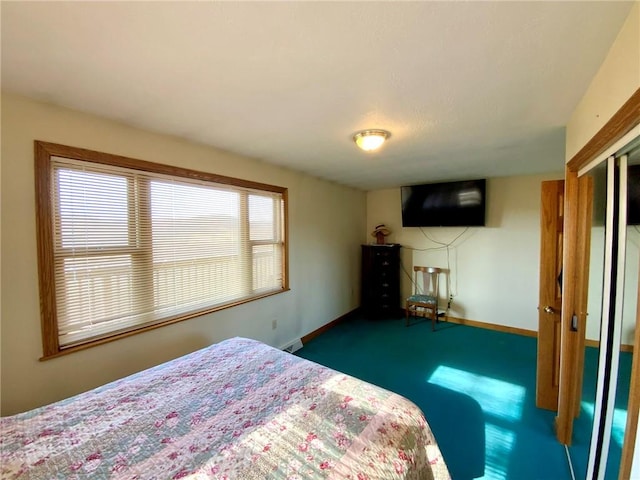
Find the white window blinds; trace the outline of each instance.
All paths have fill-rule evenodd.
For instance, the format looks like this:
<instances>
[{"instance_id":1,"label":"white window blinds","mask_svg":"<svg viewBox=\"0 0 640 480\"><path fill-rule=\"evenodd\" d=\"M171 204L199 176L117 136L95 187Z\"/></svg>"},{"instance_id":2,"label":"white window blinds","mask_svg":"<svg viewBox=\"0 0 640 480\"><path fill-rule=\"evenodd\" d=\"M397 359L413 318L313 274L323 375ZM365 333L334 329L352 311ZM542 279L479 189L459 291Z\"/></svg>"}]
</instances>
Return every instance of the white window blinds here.
<instances>
[{"instance_id":1,"label":"white window blinds","mask_svg":"<svg viewBox=\"0 0 640 480\"><path fill-rule=\"evenodd\" d=\"M50 163L53 263L57 340L59 350L148 326L190 316L284 290L284 194L279 192L133 169L109 164L51 156Z\"/></svg>"}]
</instances>

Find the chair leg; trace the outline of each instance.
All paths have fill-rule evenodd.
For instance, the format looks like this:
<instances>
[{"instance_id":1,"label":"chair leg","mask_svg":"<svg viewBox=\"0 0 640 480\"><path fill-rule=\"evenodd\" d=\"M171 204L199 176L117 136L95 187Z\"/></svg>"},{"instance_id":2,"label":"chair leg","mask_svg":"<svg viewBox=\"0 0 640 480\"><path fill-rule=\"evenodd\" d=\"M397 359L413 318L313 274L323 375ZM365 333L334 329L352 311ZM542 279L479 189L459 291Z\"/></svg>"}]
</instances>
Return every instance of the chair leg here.
<instances>
[{"instance_id":1,"label":"chair leg","mask_svg":"<svg viewBox=\"0 0 640 480\"><path fill-rule=\"evenodd\" d=\"M408 303L405 307L406 318L406 322L405 326L409 326L409 306Z\"/></svg>"}]
</instances>

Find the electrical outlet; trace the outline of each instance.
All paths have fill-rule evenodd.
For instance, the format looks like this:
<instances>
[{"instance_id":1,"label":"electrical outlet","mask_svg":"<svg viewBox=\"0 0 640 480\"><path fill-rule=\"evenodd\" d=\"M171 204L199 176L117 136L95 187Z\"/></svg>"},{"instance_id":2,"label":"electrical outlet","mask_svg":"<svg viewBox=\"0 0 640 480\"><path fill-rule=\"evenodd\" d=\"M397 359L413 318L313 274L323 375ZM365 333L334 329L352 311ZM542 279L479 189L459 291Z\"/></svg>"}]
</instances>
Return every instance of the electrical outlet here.
<instances>
[{"instance_id":1,"label":"electrical outlet","mask_svg":"<svg viewBox=\"0 0 640 480\"><path fill-rule=\"evenodd\" d=\"M277 319L273 319L272 322L272 328L274 331L277 327Z\"/></svg>"}]
</instances>

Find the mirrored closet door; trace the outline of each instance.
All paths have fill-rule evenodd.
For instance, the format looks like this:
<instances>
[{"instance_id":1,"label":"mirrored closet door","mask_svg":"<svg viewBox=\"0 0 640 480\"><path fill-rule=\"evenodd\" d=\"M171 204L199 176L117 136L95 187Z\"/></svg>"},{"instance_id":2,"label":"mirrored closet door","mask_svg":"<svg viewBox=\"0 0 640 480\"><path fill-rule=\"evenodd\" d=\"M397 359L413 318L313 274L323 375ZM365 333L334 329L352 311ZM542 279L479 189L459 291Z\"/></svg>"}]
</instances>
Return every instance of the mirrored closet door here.
<instances>
[{"instance_id":1,"label":"mirrored closet door","mask_svg":"<svg viewBox=\"0 0 640 480\"><path fill-rule=\"evenodd\" d=\"M573 434L573 443L569 451L576 478L618 480L626 425L632 357L637 311L640 235L640 135L635 131L626 136L601 156L579 171L579 176L590 176L593 184L593 213L589 262L586 340L581 365L584 370L584 383L578 386L580 398Z\"/></svg>"}]
</instances>

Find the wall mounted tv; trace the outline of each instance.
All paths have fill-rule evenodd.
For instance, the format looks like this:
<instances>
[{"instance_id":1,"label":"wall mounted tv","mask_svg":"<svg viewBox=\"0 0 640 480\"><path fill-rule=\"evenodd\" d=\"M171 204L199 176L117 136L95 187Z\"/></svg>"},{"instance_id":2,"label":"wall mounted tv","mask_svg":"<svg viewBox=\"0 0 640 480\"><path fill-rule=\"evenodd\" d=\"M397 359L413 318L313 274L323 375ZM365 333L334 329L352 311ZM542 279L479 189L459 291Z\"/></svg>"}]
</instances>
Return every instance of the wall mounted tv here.
<instances>
[{"instance_id":1,"label":"wall mounted tv","mask_svg":"<svg viewBox=\"0 0 640 480\"><path fill-rule=\"evenodd\" d=\"M402 222L404 227L437 226L485 226L486 190L486 179L473 180L406 186L401 187L402 209Z\"/></svg>"},{"instance_id":2,"label":"wall mounted tv","mask_svg":"<svg viewBox=\"0 0 640 480\"><path fill-rule=\"evenodd\" d=\"M640 225L640 165L628 165L627 180L627 225Z\"/></svg>"}]
</instances>

